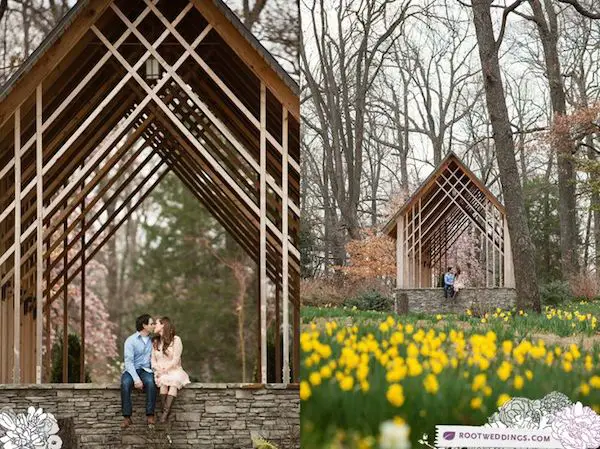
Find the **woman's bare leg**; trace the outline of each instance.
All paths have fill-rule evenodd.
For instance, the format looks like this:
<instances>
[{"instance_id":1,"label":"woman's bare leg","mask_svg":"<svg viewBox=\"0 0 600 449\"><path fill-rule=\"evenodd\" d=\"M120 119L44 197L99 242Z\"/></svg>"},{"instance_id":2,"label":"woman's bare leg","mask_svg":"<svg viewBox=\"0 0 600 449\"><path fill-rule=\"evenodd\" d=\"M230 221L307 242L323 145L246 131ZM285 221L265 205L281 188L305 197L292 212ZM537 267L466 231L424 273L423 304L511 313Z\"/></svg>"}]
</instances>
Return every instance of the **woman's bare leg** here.
<instances>
[{"instance_id":1,"label":"woman's bare leg","mask_svg":"<svg viewBox=\"0 0 600 449\"><path fill-rule=\"evenodd\" d=\"M174 386L170 386L168 389L168 395L176 397L178 392L178 389Z\"/></svg>"},{"instance_id":2,"label":"woman's bare leg","mask_svg":"<svg viewBox=\"0 0 600 449\"><path fill-rule=\"evenodd\" d=\"M160 393L161 395L165 395L168 394L169 386L165 385L162 385L160 388Z\"/></svg>"}]
</instances>

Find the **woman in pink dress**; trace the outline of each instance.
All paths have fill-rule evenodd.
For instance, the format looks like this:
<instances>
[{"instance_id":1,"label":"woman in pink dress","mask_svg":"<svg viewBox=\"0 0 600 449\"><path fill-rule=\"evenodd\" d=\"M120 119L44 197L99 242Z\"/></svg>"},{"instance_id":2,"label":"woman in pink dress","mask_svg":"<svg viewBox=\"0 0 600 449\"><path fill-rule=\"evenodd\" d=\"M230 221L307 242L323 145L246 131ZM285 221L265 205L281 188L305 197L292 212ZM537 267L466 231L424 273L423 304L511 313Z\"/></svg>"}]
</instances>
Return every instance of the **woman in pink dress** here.
<instances>
[{"instance_id":1,"label":"woman in pink dress","mask_svg":"<svg viewBox=\"0 0 600 449\"><path fill-rule=\"evenodd\" d=\"M155 320L155 329L156 335L153 340L152 361L151 361L157 387L160 389L160 395L163 408L163 412L160 418L161 424L167 421L171 408L179 389L191 382L188 375L183 369L181 363L181 355L183 350L183 346L180 337L176 335L174 326L168 317L163 317Z\"/></svg>"}]
</instances>

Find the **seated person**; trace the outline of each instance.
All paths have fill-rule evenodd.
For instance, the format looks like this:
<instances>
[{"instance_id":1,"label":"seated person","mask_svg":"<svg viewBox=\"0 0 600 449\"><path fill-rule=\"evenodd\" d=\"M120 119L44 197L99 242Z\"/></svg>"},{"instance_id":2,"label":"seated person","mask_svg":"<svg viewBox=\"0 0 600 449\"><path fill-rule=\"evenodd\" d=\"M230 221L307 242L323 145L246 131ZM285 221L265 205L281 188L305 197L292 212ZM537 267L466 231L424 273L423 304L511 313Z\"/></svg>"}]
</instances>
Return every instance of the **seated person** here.
<instances>
[{"instance_id":1,"label":"seated person","mask_svg":"<svg viewBox=\"0 0 600 449\"><path fill-rule=\"evenodd\" d=\"M444 275L444 297L446 298L450 297L451 299L454 295L454 289L455 273L452 267L448 267L447 271Z\"/></svg>"}]
</instances>

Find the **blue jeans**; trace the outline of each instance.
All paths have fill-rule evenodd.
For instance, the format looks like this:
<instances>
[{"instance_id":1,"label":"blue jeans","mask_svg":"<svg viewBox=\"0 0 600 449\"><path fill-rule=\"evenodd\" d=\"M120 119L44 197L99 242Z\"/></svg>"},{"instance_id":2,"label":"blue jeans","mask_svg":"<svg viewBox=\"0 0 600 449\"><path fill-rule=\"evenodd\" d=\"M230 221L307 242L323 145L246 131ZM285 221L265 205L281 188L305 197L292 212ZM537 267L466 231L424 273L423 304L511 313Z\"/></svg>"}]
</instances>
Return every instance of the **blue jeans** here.
<instances>
[{"instance_id":1,"label":"blue jeans","mask_svg":"<svg viewBox=\"0 0 600 449\"><path fill-rule=\"evenodd\" d=\"M154 415L155 406L157 393L157 389L154 381L154 377L153 373L149 373L142 369L135 370L136 371L144 386L144 390L146 394L146 415L149 416ZM131 396L134 385L134 381L132 377L128 372L123 372L121 379L121 390L122 412L123 416L128 417L132 416L132 403Z\"/></svg>"},{"instance_id":2,"label":"blue jeans","mask_svg":"<svg viewBox=\"0 0 600 449\"><path fill-rule=\"evenodd\" d=\"M445 284L444 287L444 297L447 298L452 298L454 295L454 286L452 285Z\"/></svg>"}]
</instances>

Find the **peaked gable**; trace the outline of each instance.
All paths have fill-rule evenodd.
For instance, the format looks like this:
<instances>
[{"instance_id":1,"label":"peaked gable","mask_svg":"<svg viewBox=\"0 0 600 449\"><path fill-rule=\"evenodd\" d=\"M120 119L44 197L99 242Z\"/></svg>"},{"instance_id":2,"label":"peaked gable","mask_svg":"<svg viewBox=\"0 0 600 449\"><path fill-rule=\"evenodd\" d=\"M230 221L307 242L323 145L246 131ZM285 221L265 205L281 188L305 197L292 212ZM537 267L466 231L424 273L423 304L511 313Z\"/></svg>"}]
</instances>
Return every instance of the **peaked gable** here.
<instances>
[{"instance_id":1,"label":"peaked gable","mask_svg":"<svg viewBox=\"0 0 600 449\"><path fill-rule=\"evenodd\" d=\"M0 126L4 124L17 106L30 96L41 81L60 64L64 64L65 58L69 52L101 17L114 0L79 0L45 39L0 89ZM229 8L222 0L189 0L210 23L214 29L256 76L265 83L296 120L300 120L299 101L299 86Z\"/></svg>"},{"instance_id":2,"label":"peaked gable","mask_svg":"<svg viewBox=\"0 0 600 449\"><path fill-rule=\"evenodd\" d=\"M435 183L452 162L456 163L463 172L494 205L500 212L504 214L505 210L503 205L489 189L485 185L461 160L455 153L451 151L446 156L440 163L436 169L423 181L419 187L396 213L387 221L382 230L384 234L397 238L394 231L398 218L400 217L421 198L431 190Z\"/></svg>"}]
</instances>

